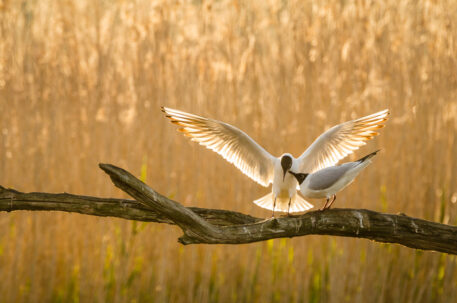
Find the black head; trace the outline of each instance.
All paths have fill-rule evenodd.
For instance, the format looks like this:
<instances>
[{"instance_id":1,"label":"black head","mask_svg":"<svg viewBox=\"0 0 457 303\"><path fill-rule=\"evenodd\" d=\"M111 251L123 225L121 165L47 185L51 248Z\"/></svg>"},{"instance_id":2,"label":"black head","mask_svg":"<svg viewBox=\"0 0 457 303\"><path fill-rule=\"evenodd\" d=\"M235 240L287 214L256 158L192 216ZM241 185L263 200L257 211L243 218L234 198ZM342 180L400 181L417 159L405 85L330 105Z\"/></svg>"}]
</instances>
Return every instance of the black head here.
<instances>
[{"instance_id":1,"label":"black head","mask_svg":"<svg viewBox=\"0 0 457 303\"><path fill-rule=\"evenodd\" d=\"M281 157L281 164L283 171L283 180L284 180L286 172L291 168L292 164L292 158L290 157L291 156L285 155Z\"/></svg>"},{"instance_id":2,"label":"black head","mask_svg":"<svg viewBox=\"0 0 457 303\"><path fill-rule=\"evenodd\" d=\"M303 173L295 173L291 171L288 172L290 173L295 176L295 177L300 185L301 185L306 178L309 174Z\"/></svg>"}]
</instances>

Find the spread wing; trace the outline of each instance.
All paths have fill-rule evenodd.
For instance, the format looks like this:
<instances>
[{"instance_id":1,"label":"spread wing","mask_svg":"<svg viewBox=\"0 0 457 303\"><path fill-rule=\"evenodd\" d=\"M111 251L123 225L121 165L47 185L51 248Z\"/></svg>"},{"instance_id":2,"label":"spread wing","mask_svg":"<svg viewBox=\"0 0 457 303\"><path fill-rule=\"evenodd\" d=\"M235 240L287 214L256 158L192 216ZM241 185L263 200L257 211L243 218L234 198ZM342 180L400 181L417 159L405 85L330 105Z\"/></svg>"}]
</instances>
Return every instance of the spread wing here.
<instances>
[{"instance_id":1,"label":"spread wing","mask_svg":"<svg viewBox=\"0 0 457 303\"><path fill-rule=\"evenodd\" d=\"M356 150L361 146L365 145L367 140L371 139L379 133L375 131L385 126L383 123L388 119L389 111L387 109L371 115L334 126L319 136L312 144L298 159L301 172L311 173L326 167L334 165L339 161Z\"/></svg>"},{"instance_id":2,"label":"spread wing","mask_svg":"<svg viewBox=\"0 0 457 303\"><path fill-rule=\"evenodd\" d=\"M264 186L268 186L273 180L275 158L245 133L239 129L226 123L219 121L202 117L162 106L162 110L171 121L181 127L177 130L202 145L216 152L229 162L233 164L245 174L255 181Z\"/></svg>"}]
</instances>

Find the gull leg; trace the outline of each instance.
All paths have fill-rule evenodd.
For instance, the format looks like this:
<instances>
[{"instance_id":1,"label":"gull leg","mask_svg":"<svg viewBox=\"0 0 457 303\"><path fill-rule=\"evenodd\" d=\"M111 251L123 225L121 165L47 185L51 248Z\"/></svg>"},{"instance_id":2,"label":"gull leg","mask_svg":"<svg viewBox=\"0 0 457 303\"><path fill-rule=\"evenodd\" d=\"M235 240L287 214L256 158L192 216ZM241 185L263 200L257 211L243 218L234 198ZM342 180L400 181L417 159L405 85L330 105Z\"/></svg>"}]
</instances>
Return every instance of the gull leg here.
<instances>
[{"instance_id":1,"label":"gull leg","mask_svg":"<svg viewBox=\"0 0 457 303\"><path fill-rule=\"evenodd\" d=\"M321 211L325 209L326 209L326 207L329 201L329 198L327 198L326 202L322 208L320 208Z\"/></svg>"},{"instance_id":2,"label":"gull leg","mask_svg":"<svg viewBox=\"0 0 457 303\"><path fill-rule=\"evenodd\" d=\"M290 207L291 203L291 199L290 197L288 205L288 209L287 216L289 216Z\"/></svg>"},{"instance_id":3,"label":"gull leg","mask_svg":"<svg viewBox=\"0 0 457 303\"><path fill-rule=\"evenodd\" d=\"M335 201L336 199L336 193L333 197L333 199L328 206L327 208L328 210Z\"/></svg>"},{"instance_id":4,"label":"gull leg","mask_svg":"<svg viewBox=\"0 0 457 303\"><path fill-rule=\"evenodd\" d=\"M274 198L274 202L273 209L272 218L274 218L275 209L276 203L276 197Z\"/></svg>"}]
</instances>

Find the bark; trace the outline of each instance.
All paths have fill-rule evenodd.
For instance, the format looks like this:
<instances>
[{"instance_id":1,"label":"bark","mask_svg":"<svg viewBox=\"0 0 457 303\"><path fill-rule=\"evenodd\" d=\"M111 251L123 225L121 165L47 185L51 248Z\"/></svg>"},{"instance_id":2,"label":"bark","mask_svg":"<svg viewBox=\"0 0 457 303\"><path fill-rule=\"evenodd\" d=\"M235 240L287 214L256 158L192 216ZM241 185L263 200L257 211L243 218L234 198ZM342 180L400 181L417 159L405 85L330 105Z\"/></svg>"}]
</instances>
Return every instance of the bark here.
<instances>
[{"instance_id":1,"label":"bark","mask_svg":"<svg viewBox=\"0 0 457 303\"><path fill-rule=\"evenodd\" d=\"M12 189L6 189L0 185L0 211L8 212L20 210L37 211L60 211L77 213L96 216L109 217L116 217L131 220L172 224L176 224L174 222L160 214L134 200L110 198L100 198L89 196L76 195L65 193L45 193L37 192L25 193ZM216 209L207 209L195 207L188 208L214 225L227 225L252 223L262 219L236 212Z\"/></svg>"},{"instance_id":2,"label":"bark","mask_svg":"<svg viewBox=\"0 0 457 303\"><path fill-rule=\"evenodd\" d=\"M0 211L29 210L51 210L82 213L90 215L119 217L125 219L174 224L178 225L184 233L179 242L183 244L205 243L210 244L241 244L262 241L274 238L291 237L310 235L329 235L370 239L378 242L395 243L417 249L438 251L457 255L457 227L428 221L403 215L386 214L363 209L333 209L322 211L313 211L297 216L262 219L232 211L186 207L158 193L123 169L107 164L100 164L101 168L109 175L115 185L135 199L134 200L90 197L67 194L33 193L22 193L12 189L6 189L0 186Z\"/></svg>"}]
</instances>

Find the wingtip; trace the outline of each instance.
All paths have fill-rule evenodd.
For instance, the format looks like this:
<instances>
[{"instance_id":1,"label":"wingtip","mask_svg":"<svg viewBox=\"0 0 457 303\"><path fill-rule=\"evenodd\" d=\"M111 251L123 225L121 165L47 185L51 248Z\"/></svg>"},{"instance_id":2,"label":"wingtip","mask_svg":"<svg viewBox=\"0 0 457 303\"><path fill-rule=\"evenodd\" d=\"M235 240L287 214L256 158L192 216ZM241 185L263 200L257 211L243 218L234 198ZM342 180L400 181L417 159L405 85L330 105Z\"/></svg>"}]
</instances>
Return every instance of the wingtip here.
<instances>
[{"instance_id":1,"label":"wingtip","mask_svg":"<svg viewBox=\"0 0 457 303\"><path fill-rule=\"evenodd\" d=\"M380 149L377 150L363 157L356 161L359 162L365 162L365 161L370 159L376 155L378 155L376 154L382 150Z\"/></svg>"},{"instance_id":2,"label":"wingtip","mask_svg":"<svg viewBox=\"0 0 457 303\"><path fill-rule=\"evenodd\" d=\"M382 149L379 149L373 152L368 155L369 156L373 155L373 156L378 154Z\"/></svg>"},{"instance_id":3,"label":"wingtip","mask_svg":"<svg viewBox=\"0 0 457 303\"><path fill-rule=\"evenodd\" d=\"M378 154L382 149L379 149L375 151L370 154L371 156L372 157Z\"/></svg>"},{"instance_id":4,"label":"wingtip","mask_svg":"<svg viewBox=\"0 0 457 303\"><path fill-rule=\"evenodd\" d=\"M171 113L176 112L180 112L179 110L173 109L165 106L161 106L161 110L165 113L169 115L171 115Z\"/></svg>"},{"instance_id":5,"label":"wingtip","mask_svg":"<svg viewBox=\"0 0 457 303\"><path fill-rule=\"evenodd\" d=\"M379 112L379 116L384 117L385 120L387 120L389 115L390 115L390 111L389 109L385 109Z\"/></svg>"}]
</instances>

